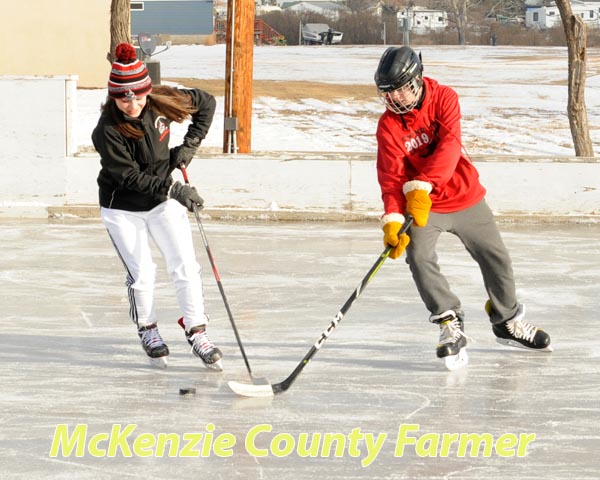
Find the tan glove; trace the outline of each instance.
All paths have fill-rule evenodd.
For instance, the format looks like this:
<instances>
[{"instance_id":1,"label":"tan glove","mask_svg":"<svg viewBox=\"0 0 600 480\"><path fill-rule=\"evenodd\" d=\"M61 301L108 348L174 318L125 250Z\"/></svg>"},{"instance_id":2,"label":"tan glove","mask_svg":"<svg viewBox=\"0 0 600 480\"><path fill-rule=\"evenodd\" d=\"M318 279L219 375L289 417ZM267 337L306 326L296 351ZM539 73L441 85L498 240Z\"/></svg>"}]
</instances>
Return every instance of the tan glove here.
<instances>
[{"instance_id":1,"label":"tan glove","mask_svg":"<svg viewBox=\"0 0 600 480\"><path fill-rule=\"evenodd\" d=\"M405 233L398 235L405 221L404 215L397 213L391 213L383 216L381 220L381 224L384 235L383 241L385 246L390 246L394 247L389 254L390 258L395 259L402 255L410 241L410 237Z\"/></svg>"},{"instance_id":2,"label":"tan glove","mask_svg":"<svg viewBox=\"0 0 600 480\"><path fill-rule=\"evenodd\" d=\"M427 182L416 180L414 180L404 183L403 192L407 201L406 212L414 218L415 225L421 227L425 227L427 223L432 203L429 194L433 187Z\"/></svg>"}]
</instances>

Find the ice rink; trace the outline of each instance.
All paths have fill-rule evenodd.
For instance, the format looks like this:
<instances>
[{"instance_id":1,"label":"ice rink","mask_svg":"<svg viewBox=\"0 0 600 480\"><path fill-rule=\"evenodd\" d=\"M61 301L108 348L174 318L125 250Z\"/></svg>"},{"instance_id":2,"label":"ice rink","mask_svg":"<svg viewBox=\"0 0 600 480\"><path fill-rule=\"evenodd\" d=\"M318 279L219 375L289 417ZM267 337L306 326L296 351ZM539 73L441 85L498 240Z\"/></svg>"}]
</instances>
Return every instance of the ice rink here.
<instances>
[{"instance_id":1,"label":"ice rink","mask_svg":"<svg viewBox=\"0 0 600 480\"><path fill-rule=\"evenodd\" d=\"M555 350L552 354L510 349L496 343L483 310L485 296L478 268L454 237L442 235L439 252L441 265L463 302L471 363L460 371L448 372L434 355L439 329L430 323L403 260L388 260L290 390L273 398L251 399L236 396L227 385L228 380L248 382L248 376L195 223L191 223L203 272L211 336L224 352L224 373L207 372L191 354L176 320L179 316L173 289L157 251L160 330L171 351L168 369L150 368L129 318L124 271L99 221L2 221L0 346L3 370L0 382L0 479L111 479L115 478L290 479L597 479L600 474L600 383L598 326L600 262L600 225L499 225L512 256L520 299L527 305L528 320L550 332ZM288 376L336 314L383 249L377 223L207 222L204 227L253 372L275 384ZM196 395L180 396L179 388L196 387Z\"/></svg>"}]
</instances>

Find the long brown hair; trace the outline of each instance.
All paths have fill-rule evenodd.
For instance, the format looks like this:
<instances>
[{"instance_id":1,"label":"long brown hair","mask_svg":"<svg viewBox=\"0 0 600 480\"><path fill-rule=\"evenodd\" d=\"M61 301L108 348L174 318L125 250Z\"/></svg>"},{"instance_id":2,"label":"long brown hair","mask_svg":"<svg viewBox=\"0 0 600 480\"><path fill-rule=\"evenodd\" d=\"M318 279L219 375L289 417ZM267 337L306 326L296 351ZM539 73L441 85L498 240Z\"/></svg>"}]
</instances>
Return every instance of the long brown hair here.
<instances>
[{"instance_id":1,"label":"long brown hair","mask_svg":"<svg viewBox=\"0 0 600 480\"><path fill-rule=\"evenodd\" d=\"M148 95L147 104L146 108L150 108L171 120L180 123L189 118L192 114L196 112L197 108L192 105L190 96L175 88L168 86L159 85L153 87L152 93ZM106 112L114 121L119 132L126 137L138 140L142 138L144 133L133 124L125 120L123 114L118 108L114 99L109 98L102 107L102 111Z\"/></svg>"}]
</instances>

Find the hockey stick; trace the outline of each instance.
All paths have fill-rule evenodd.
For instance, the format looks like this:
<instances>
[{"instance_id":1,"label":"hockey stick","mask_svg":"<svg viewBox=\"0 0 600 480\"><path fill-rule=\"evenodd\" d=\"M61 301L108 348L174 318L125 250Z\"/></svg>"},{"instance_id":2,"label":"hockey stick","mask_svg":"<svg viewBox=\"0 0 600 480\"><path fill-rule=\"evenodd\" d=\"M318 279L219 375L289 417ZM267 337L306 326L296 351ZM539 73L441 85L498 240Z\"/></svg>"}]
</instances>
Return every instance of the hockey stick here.
<instances>
[{"instance_id":1,"label":"hockey stick","mask_svg":"<svg viewBox=\"0 0 600 480\"><path fill-rule=\"evenodd\" d=\"M255 378L253 375L244 349L227 299L225 293L211 250L201 221L197 206L193 202L193 211L211 266L222 298L239 347L241 353L249 375L253 383L260 385L268 384L267 380L263 378ZM186 169L186 168L182 162L179 167L181 170L185 184L189 186L190 184Z\"/></svg>"},{"instance_id":2,"label":"hockey stick","mask_svg":"<svg viewBox=\"0 0 600 480\"><path fill-rule=\"evenodd\" d=\"M354 302L361 294L388 257L393 247L388 245L351 295L328 326L322 333L315 343L290 375L283 382L267 385L252 385L231 381L227 382L230 388L239 395L249 397L265 397L272 396L287 391L302 371L312 358L323 345L333 331L342 320ZM412 224L413 218L408 216L398 235L404 234Z\"/></svg>"}]
</instances>

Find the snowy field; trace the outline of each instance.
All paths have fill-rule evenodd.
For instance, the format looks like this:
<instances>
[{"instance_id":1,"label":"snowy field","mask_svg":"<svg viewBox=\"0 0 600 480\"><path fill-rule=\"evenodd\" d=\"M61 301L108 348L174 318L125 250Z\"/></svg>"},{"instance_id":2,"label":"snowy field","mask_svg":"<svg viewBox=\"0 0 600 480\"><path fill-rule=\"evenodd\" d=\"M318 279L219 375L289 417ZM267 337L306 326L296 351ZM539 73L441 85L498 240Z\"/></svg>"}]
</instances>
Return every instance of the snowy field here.
<instances>
[{"instance_id":1,"label":"snowy field","mask_svg":"<svg viewBox=\"0 0 600 480\"><path fill-rule=\"evenodd\" d=\"M471 155L543 155L574 156L567 114L567 48L551 47L496 47L474 46L464 47L414 46L422 53L425 73L456 89L461 97L464 143ZM374 152L376 148L374 136L377 119L383 108L377 98L372 77L385 46L347 47L280 47L262 46L254 49L254 80L296 80L345 85L373 85L372 98L336 98L329 102L308 98L295 102L267 97L253 98L252 150L260 151ZM175 46L154 58L161 63L161 78L225 79L225 46ZM588 49L588 77L586 83L586 101L592 138L596 155L600 152L600 49ZM106 95L106 90L80 90L79 97L80 130L77 135L81 146L91 146L90 134L97 121L99 107ZM215 121L203 145L222 149L223 129L223 97L219 97Z\"/></svg>"}]
</instances>

